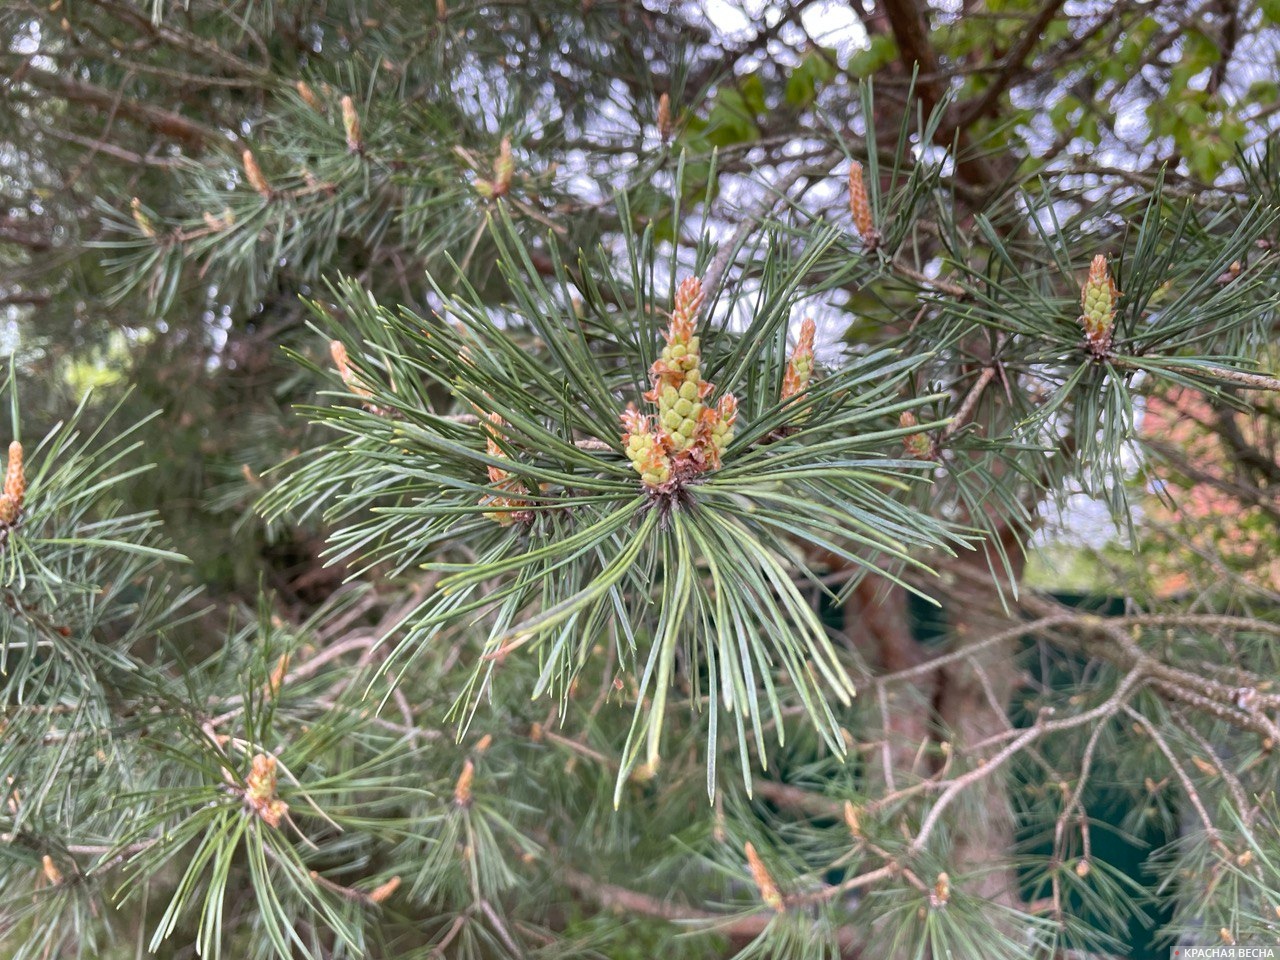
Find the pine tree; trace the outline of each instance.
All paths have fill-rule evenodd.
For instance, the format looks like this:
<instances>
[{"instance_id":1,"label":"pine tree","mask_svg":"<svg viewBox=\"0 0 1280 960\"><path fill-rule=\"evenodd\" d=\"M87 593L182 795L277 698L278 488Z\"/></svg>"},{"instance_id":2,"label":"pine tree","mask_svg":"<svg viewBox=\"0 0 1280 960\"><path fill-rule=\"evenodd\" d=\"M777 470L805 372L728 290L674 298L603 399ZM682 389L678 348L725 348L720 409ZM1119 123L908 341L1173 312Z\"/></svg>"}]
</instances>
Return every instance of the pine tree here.
<instances>
[{"instance_id":1,"label":"pine tree","mask_svg":"<svg viewBox=\"0 0 1280 960\"><path fill-rule=\"evenodd\" d=\"M1119 2L1104 12L1029 1L971 4L778 5L740 32L691 8L614 2L224 4L69 0L4 10L6 204L0 230L9 360L0 560L0 957L982 957L1129 956L1136 941L1247 944L1280 941L1276 754L1280 617L1270 576L1276 532L1280 169L1274 130L1275 62L1242 80L1280 35L1268 5ZM1083 602L1037 588L1037 544L1084 501L1112 525ZM1131 868L1106 851L1111 831L1147 844Z\"/></svg>"}]
</instances>

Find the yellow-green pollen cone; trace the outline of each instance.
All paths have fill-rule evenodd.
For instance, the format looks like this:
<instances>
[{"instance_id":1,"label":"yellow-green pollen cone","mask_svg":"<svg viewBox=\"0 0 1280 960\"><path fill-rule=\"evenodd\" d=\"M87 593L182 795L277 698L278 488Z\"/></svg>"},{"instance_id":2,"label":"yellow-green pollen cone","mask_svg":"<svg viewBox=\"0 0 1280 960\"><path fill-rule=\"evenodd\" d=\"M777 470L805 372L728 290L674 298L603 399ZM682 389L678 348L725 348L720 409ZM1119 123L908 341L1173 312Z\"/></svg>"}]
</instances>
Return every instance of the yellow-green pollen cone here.
<instances>
[{"instance_id":1,"label":"yellow-green pollen cone","mask_svg":"<svg viewBox=\"0 0 1280 960\"><path fill-rule=\"evenodd\" d=\"M1082 286L1082 312L1080 323L1084 330L1087 349L1096 356L1101 356L1109 351L1112 341L1117 300L1119 292L1110 274L1105 255L1099 254L1093 259L1087 280Z\"/></svg>"},{"instance_id":2,"label":"yellow-green pollen cone","mask_svg":"<svg viewBox=\"0 0 1280 960\"><path fill-rule=\"evenodd\" d=\"M657 407L655 415L644 415L631 406L622 416L626 454L645 485L653 489L677 479L687 479L703 471L720 466L722 450L731 442L737 413L737 399L726 393L714 407L705 402L714 385L702 379L700 338L694 335L695 323L704 298L699 279L689 277L678 286L662 352L651 368L652 388L642 396Z\"/></svg>"}]
</instances>

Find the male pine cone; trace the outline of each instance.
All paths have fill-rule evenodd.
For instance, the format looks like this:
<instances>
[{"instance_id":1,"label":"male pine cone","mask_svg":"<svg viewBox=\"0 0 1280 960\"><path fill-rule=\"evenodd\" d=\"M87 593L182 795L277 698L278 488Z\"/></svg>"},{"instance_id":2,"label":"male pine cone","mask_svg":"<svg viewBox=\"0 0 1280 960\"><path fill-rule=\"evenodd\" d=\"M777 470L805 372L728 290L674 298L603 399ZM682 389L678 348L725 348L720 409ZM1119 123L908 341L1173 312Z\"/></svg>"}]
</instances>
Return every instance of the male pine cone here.
<instances>
[{"instance_id":1,"label":"male pine cone","mask_svg":"<svg viewBox=\"0 0 1280 960\"><path fill-rule=\"evenodd\" d=\"M624 439L627 455L646 486L656 488L675 478L684 478L721 465L721 454L733 439L737 410L736 398L726 393L714 407L704 401L715 387L702 378L700 338L693 333L704 296L700 280L691 277L684 280L677 289L670 322L661 354L651 367L652 387L643 397L658 406L656 417L643 415L631 407L623 414Z\"/></svg>"},{"instance_id":2,"label":"male pine cone","mask_svg":"<svg viewBox=\"0 0 1280 960\"><path fill-rule=\"evenodd\" d=\"M1119 292L1110 274L1105 255L1099 254L1093 258L1087 280L1081 287L1082 311L1080 322L1085 332L1086 348L1096 357L1101 357L1108 353L1112 344L1116 302Z\"/></svg>"}]
</instances>

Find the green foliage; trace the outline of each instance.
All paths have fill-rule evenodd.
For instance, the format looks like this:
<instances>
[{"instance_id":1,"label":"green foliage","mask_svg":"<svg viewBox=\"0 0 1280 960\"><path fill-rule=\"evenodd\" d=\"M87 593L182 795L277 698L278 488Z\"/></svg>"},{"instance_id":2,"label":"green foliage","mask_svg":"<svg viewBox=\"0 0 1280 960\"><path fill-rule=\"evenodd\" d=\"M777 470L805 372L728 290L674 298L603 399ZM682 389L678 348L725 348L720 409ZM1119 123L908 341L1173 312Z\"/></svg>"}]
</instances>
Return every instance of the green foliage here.
<instances>
[{"instance_id":1,"label":"green foliage","mask_svg":"<svg viewBox=\"0 0 1280 960\"><path fill-rule=\"evenodd\" d=\"M1273 5L1122 2L1107 9L1019 0L902 9L866 4L865 27L833 34L815 5L783 5L732 38L695 6L601 2L219 4L98 0L5 10L1 248L11 434L26 443L26 500L0 533L0 956L342 958L728 956L814 960L877 950L889 957L1138 955L1132 930L1150 923L1165 937L1274 941L1277 606L1266 572L1275 541L1275 340L1280 191L1273 108ZM621 415L645 405L680 283L696 277L708 297L679 346L702 365L665 406L682 430L727 396L738 404L732 441L700 440L660 483L633 468ZM1059 605L1027 551L1037 531L1091 497L1126 537L1074 564L1082 586L1120 593L1105 612ZM1252 555L1191 541L1187 592L1173 596L1145 573L1186 527L1151 533L1158 511L1200 501L1207 485L1240 509L1215 523L1259 546ZM1174 388L1192 392L1221 464L1143 420ZM1107 860L1107 831L1126 839L1148 872ZM817 320L816 360L795 357L803 320ZM924 631L908 603L937 604Z\"/></svg>"}]
</instances>

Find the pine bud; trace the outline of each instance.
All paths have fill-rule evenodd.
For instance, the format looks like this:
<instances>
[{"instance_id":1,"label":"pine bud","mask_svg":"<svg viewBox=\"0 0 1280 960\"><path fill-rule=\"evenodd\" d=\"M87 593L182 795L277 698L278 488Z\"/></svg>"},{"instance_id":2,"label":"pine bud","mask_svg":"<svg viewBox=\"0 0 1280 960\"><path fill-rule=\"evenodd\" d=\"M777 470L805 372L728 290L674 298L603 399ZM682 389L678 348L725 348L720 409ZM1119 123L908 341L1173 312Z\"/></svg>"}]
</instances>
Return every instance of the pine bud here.
<instances>
[{"instance_id":1,"label":"pine bud","mask_svg":"<svg viewBox=\"0 0 1280 960\"><path fill-rule=\"evenodd\" d=\"M8 452L8 460L4 483L3 492L14 499L20 507L23 502L26 489L23 456L23 448L20 442L15 440L11 442Z\"/></svg>"},{"instance_id":2,"label":"pine bud","mask_svg":"<svg viewBox=\"0 0 1280 960\"><path fill-rule=\"evenodd\" d=\"M925 432L914 432L903 437L903 445L909 455L920 460L934 460L937 454L933 441ZM910 428L918 425L918 421L914 413L910 411L905 411L900 414L899 422L901 427Z\"/></svg>"},{"instance_id":3,"label":"pine bud","mask_svg":"<svg viewBox=\"0 0 1280 960\"><path fill-rule=\"evenodd\" d=\"M1101 358L1110 351L1113 336L1116 301L1119 293L1110 274L1105 255L1099 254L1093 259L1087 280L1082 286L1081 296L1083 311L1079 321L1085 332L1086 348L1094 357Z\"/></svg>"},{"instance_id":4,"label":"pine bud","mask_svg":"<svg viewBox=\"0 0 1280 960\"><path fill-rule=\"evenodd\" d=\"M629 781L638 784L645 784L651 782L656 778L660 768L660 760L656 758L651 761L635 766L632 770L629 776Z\"/></svg>"},{"instance_id":5,"label":"pine bud","mask_svg":"<svg viewBox=\"0 0 1280 960\"><path fill-rule=\"evenodd\" d=\"M216 216L207 211L202 211L202 217L209 230L215 232L220 232L227 229L235 223L235 216L233 212L230 208L224 208L223 212L220 216Z\"/></svg>"},{"instance_id":6,"label":"pine bud","mask_svg":"<svg viewBox=\"0 0 1280 960\"><path fill-rule=\"evenodd\" d=\"M44 875L51 885L58 886L64 882L64 876L54 862L51 856L47 854L42 857L42 865Z\"/></svg>"},{"instance_id":7,"label":"pine bud","mask_svg":"<svg viewBox=\"0 0 1280 960\"><path fill-rule=\"evenodd\" d=\"M1091 871L1091 867L1088 860L1083 858L1075 864L1074 871L1077 876L1083 879L1089 875Z\"/></svg>"},{"instance_id":8,"label":"pine bud","mask_svg":"<svg viewBox=\"0 0 1280 960\"><path fill-rule=\"evenodd\" d=\"M9 447L8 462L4 481L3 492L0 496L0 524L11 526L16 523L21 514L26 489L22 446L20 442L14 440Z\"/></svg>"},{"instance_id":9,"label":"pine bud","mask_svg":"<svg viewBox=\"0 0 1280 960\"><path fill-rule=\"evenodd\" d=\"M282 688L288 669L290 661L289 653L285 653L278 660L268 679L266 690L267 694L273 698L278 696Z\"/></svg>"},{"instance_id":10,"label":"pine bud","mask_svg":"<svg viewBox=\"0 0 1280 960\"><path fill-rule=\"evenodd\" d=\"M747 842L744 848L752 878L758 889L762 901L769 907L778 912L783 912L785 905L784 900L775 882L751 842Z\"/></svg>"},{"instance_id":11,"label":"pine bud","mask_svg":"<svg viewBox=\"0 0 1280 960\"><path fill-rule=\"evenodd\" d=\"M318 113L323 113L323 104L310 86L304 80L298 80L294 86L301 100L310 108Z\"/></svg>"},{"instance_id":12,"label":"pine bud","mask_svg":"<svg viewBox=\"0 0 1280 960\"><path fill-rule=\"evenodd\" d=\"M251 150L245 149L242 155L243 165L248 183L265 199L271 199L273 192Z\"/></svg>"},{"instance_id":13,"label":"pine bud","mask_svg":"<svg viewBox=\"0 0 1280 960\"><path fill-rule=\"evenodd\" d=\"M500 145L498 154L494 164L493 195L500 197L506 195L510 188L515 170L515 163L511 150L510 138L504 137Z\"/></svg>"},{"instance_id":14,"label":"pine bud","mask_svg":"<svg viewBox=\"0 0 1280 960\"><path fill-rule=\"evenodd\" d=\"M344 344L340 341L335 339L330 342L330 352L336 368L344 384L350 392L367 400L371 398L373 394L360 381L350 364L348 352Z\"/></svg>"},{"instance_id":15,"label":"pine bud","mask_svg":"<svg viewBox=\"0 0 1280 960\"><path fill-rule=\"evenodd\" d=\"M935 908L940 908L946 906L950 900L951 892L951 888L949 876L946 872L940 872L937 876L933 890L930 897L931 906Z\"/></svg>"},{"instance_id":16,"label":"pine bud","mask_svg":"<svg viewBox=\"0 0 1280 960\"><path fill-rule=\"evenodd\" d=\"M463 769L455 784L454 793L454 803L460 807L469 807L473 801L473 785L475 769L474 763L468 758L464 763Z\"/></svg>"},{"instance_id":17,"label":"pine bud","mask_svg":"<svg viewBox=\"0 0 1280 960\"><path fill-rule=\"evenodd\" d=\"M489 413L484 427L486 435L486 452L491 457L501 459L508 459L506 453L500 443L506 439L500 428L506 424L500 413ZM492 483L499 484L509 479L510 475L507 471L495 465L489 465L487 469L489 478Z\"/></svg>"},{"instance_id":18,"label":"pine bud","mask_svg":"<svg viewBox=\"0 0 1280 960\"><path fill-rule=\"evenodd\" d=\"M493 742L493 738L492 734L485 734L477 743L473 750L476 755L482 755L490 748Z\"/></svg>"},{"instance_id":19,"label":"pine bud","mask_svg":"<svg viewBox=\"0 0 1280 960\"><path fill-rule=\"evenodd\" d=\"M392 896L401 884L401 880L400 876L396 875L377 887L368 894L368 899L374 903L379 904L384 902Z\"/></svg>"},{"instance_id":20,"label":"pine bud","mask_svg":"<svg viewBox=\"0 0 1280 960\"><path fill-rule=\"evenodd\" d=\"M1223 927L1219 931L1219 937L1226 946L1236 946L1236 940L1229 928Z\"/></svg>"},{"instance_id":21,"label":"pine bud","mask_svg":"<svg viewBox=\"0 0 1280 960\"><path fill-rule=\"evenodd\" d=\"M869 196L865 185L862 164L855 160L851 162L848 177L850 200L850 208L858 235L869 250L877 246L881 238L875 227Z\"/></svg>"},{"instance_id":22,"label":"pine bud","mask_svg":"<svg viewBox=\"0 0 1280 960\"><path fill-rule=\"evenodd\" d=\"M260 753L253 756L244 791L245 802L248 808L271 827L278 827L288 810L288 804L277 796L278 775L276 771L277 763L275 756Z\"/></svg>"},{"instance_id":23,"label":"pine bud","mask_svg":"<svg viewBox=\"0 0 1280 960\"><path fill-rule=\"evenodd\" d=\"M857 809L852 802L847 800L844 804L843 810L845 822L852 837L856 839L863 839L863 834L860 819L860 815Z\"/></svg>"},{"instance_id":24,"label":"pine bud","mask_svg":"<svg viewBox=\"0 0 1280 960\"><path fill-rule=\"evenodd\" d=\"M1219 773L1218 769L1214 764L1196 755L1192 755L1191 759L1193 763L1201 772L1207 776L1215 776Z\"/></svg>"},{"instance_id":25,"label":"pine bud","mask_svg":"<svg viewBox=\"0 0 1280 960\"><path fill-rule=\"evenodd\" d=\"M663 141L670 141L673 130L671 112L671 104L669 94L664 92L660 97L657 105L656 124L659 134Z\"/></svg>"},{"instance_id":26,"label":"pine bud","mask_svg":"<svg viewBox=\"0 0 1280 960\"><path fill-rule=\"evenodd\" d=\"M797 397L806 392L810 384L814 368L814 343L816 328L814 321L806 317L802 323L798 340L785 371L781 395L782 401Z\"/></svg>"},{"instance_id":27,"label":"pine bud","mask_svg":"<svg viewBox=\"0 0 1280 960\"><path fill-rule=\"evenodd\" d=\"M157 234L153 223L143 210L141 200L137 197L133 197L131 201L132 216L136 224L143 235L149 238L155 238Z\"/></svg>"},{"instance_id":28,"label":"pine bud","mask_svg":"<svg viewBox=\"0 0 1280 960\"><path fill-rule=\"evenodd\" d=\"M346 142L349 152L361 152L363 148L361 133L360 120L352 97L348 95L342 98L341 103L342 116Z\"/></svg>"},{"instance_id":29,"label":"pine bud","mask_svg":"<svg viewBox=\"0 0 1280 960\"><path fill-rule=\"evenodd\" d=\"M486 437L486 451L490 457L504 460L509 459L501 444L506 438L500 429L506 423L499 413L493 412L488 414L484 426ZM491 464L486 468L491 483L504 493L516 490L520 482L511 473L501 467ZM502 509L486 513L485 517L506 527L516 520L531 520L533 516L531 511ZM483 502L505 508L516 508L530 505L527 501L502 495L487 496Z\"/></svg>"}]
</instances>

